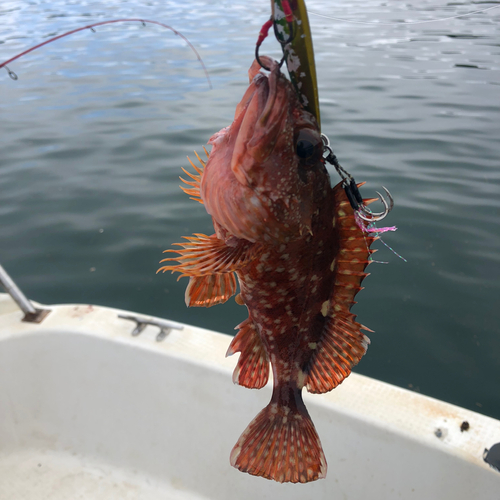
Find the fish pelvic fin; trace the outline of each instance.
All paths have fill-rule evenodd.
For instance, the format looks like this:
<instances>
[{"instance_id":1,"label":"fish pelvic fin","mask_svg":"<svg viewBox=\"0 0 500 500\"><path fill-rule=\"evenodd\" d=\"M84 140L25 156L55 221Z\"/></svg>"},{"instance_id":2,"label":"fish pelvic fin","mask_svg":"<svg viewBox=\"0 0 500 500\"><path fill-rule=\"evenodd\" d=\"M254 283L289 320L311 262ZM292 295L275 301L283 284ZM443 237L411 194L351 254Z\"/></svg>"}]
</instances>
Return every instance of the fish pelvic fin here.
<instances>
[{"instance_id":1,"label":"fish pelvic fin","mask_svg":"<svg viewBox=\"0 0 500 500\"><path fill-rule=\"evenodd\" d=\"M363 271L370 262L370 256L373 252L369 247L376 239L365 234L358 225L352 208L342 187L339 183L334 189L336 223L339 233L339 253L331 265L335 275L335 283L328 302L324 303L321 311L326 320L322 337L315 347L315 354L311 359L307 370L306 387L310 393L322 393L330 391L338 385L351 373L352 367L358 363L367 350L370 340L361 330L372 331L355 321L356 316L350 312L356 294L362 289L361 284L364 278L369 275Z\"/></svg>"},{"instance_id":2,"label":"fish pelvic fin","mask_svg":"<svg viewBox=\"0 0 500 500\"><path fill-rule=\"evenodd\" d=\"M227 352L226 357L239 352L241 353L233 374L233 382L245 387L259 389L266 385L269 378L269 358L257 329L253 321L249 317L246 320L236 327L239 331L231 342Z\"/></svg>"},{"instance_id":3,"label":"fish pelvic fin","mask_svg":"<svg viewBox=\"0 0 500 500\"><path fill-rule=\"evenodd\" d=\"M189 283L185 292L185 302L188 307L210 307L214 305L223 303L236 293L237 284L234 273L226 273L222 274L215 274L211 275L190 277Z\"/></svg>"},{"instance_id":4,"label":"fish pelvic fin","mask_svg":"<svg viewBox=\"0 0 500 500\"><path fill-rule=\"evenodd\" d=\"M302 411L292 409L282 404L272 402L259 413L243 433L231 452L230 459L231 465L243 472L280 482L305 483L326 477L327 464L318 435L305 407Z\"/></svg>"},{"instance_id":5,"label":"fish pelvic fin","mask_svg":"<svg viewBox=\"0 0 500 500\"><path fill-rule=\"evenodd\" d=\"M179 186L184 192L190 196L190 198L203 204L203 200L201 199L200 188L201 177L204 169L207 163L199 157L195 150L194 153L202 166L202 168L198 167L188 156L187 158L189 162L194 169L197 174L194 174L183 168L182 169L185 174L192 180L189 181L179 176L180 180L191 188L187 188L183 186ZM209 155L205 147L204 150L208 158Z\"/></svg>"},{"instance_id":6,"label":"fish pelvic fin","mask_svg":"<svg viewBox=\"0 0 500 500\"><path fill-rule=\"evenodd\" d=\"M214 234L210 236L197 233L191 237L183 237L188 241L181 243L174 243L174 245L183 247L181 250L168 249L163 253L176 253L180 256L162 259L159 263L177 261L178 265L166 265L160 268L157 272L164 272L169 271L182 273L180 277L187 276L196 277L234 272L248 263L253 257L253 244L245 240L240 240L238 244L231 246L228 245Z\"/></svg>"}]
</instances>

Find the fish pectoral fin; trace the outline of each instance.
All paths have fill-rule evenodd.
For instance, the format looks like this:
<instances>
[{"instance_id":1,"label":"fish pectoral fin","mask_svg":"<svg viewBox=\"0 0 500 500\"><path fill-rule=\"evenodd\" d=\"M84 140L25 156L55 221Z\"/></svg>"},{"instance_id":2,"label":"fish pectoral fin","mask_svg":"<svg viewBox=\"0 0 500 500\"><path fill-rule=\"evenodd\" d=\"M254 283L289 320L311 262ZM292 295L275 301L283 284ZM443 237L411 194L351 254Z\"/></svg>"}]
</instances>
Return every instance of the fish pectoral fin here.
<instances>
[{"instance_id":1,"label":"fish pectoral fin","mask_svg":"<svg viewBox=\"0 0 500 500\"><path fill-rule=\"evenodd\" d=\"M318 435L306 410L299 411L279 402L272 402L258 414L243 433L234 447L230 456L230 462L232 466L243 472L280 482L305 483L326 477L327 467L326 461Z\"/></svg>"},{"instance_id":2,"label":"fish pectoral fin","mask_svg":"<svg viewBox=\"0 0 500 500\"><path fill-rule=\"evenodd\" d=\"M230 297L236 293L236 281L234 273L225 273L223 274L217 274L202 276L195 276L191 277L185 293L185 302L188 307L210 307L214 305L226 302Z\"/></svg>"},{"instance_id":3,"label":"fish pectoral fin","mask_svg":"<svg viewBox=\"0 0 500 500\"><path fill-rule=\"evenodd\" d=\"M315 346L315 354L312 358L307 371L306 386L309 393L324 393L333 389L343 381L351 372L352 367L356 365L365 353L370 342L368 337L361 332L362 329L369 330L353 319L355 315L339 313L327 319L322 339Z\"/></svg>"},{"instance_id":4,"label":"fish pectoral fin","mask_svg":"<svg viewBox=\"0 0 500 500\"><path fill-rule=\"evenodd\" d=\"M177 261L178 265L166 265L160 268L157 272L161 272L169 271L182 273L180 277L187 276L194 277L198 277L216 274L232 273L242 267L253 258L253 244L245 240L240 240L235 246L229 246L222 240L217 238L216 234L209 236L200 234L196 234L192 237L184 237L188 242L173 244L184 248L178 250L170 249L165 251L164 253L174 252L180 256L163 259L160 263L167 262Z\"/></svg>"},{"instance_id":5,"label":"fish pectoral fin","mask_svg":"<svg viewBox=\"0 0 500 500\"><path fill-rule=\"evenodd\" d=\"M238 326L239 330L233 339L226 354L226 357L239 352L241 353L236 367L233 373L233 382L248 388L253 388L258 389L266 385L269 377L269 358L256 327L251 319L248 318Z\"/></svg>"}]
</instances>

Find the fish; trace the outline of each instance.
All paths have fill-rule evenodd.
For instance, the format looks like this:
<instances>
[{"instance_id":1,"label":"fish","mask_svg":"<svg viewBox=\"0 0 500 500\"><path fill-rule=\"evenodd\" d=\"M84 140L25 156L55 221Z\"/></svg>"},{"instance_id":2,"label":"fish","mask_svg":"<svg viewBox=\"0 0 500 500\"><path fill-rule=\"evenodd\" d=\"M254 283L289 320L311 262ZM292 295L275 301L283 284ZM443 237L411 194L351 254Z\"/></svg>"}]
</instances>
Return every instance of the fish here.
<instances>
[{"instance_id":1,"label":"fish","mask_svg":"<svg viewBox=\"0 0 500 500\"><path fill-rule=\"evenodd\" d=\"M190 277L184 298L188 306L208 307L225 302L239 290L235 300L248 308L248 318L236 327L238 331L230 343L227 355L240 353L233 375L233 383L258 390L266 385L272 368L273 390L270 402L250 423L231 451L229 463L240 471L279 482L304 483L326 477L327 463L318 434L303 401L302 392L304 386L309 393L324 393L332 390L346 378L365 353L370 342L364 331L372 331L358 322L351 310L373 252L370 247L377 237L367 231L367 223L356 216L341 182L332 188L323 156L324 149L319 127L313 115L304 109L288 79L283 75L277 62L261 55L269 72L263 72L256 60L249 69L249 86L236 108L232 124L213 135L208 143L212 148L205 161L196 153L200 166L189 160L195 171L183 170L189 179L180 178L188 187L181 187L191 198L203 204L213 221L214 235L194 234L176 245L182 247L165 251L178 254L161 260L166 263L159 271L180 272L180 277Z\"/></svg>"}]
</instances>

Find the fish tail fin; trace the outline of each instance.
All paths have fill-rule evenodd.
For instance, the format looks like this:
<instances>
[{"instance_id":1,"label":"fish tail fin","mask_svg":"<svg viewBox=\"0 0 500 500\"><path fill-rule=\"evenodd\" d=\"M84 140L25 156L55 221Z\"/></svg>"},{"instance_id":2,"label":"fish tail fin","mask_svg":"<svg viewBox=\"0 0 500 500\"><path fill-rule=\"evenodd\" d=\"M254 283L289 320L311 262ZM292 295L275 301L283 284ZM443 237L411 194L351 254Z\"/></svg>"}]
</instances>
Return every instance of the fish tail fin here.
<instances>
[{"instance_id":1,"label":"fish tail fin","mask_svg":"<svg viewBox=\"0 0 500 500\"><path fill-rule=\"evenodd\" d=\"M280 482L305 483L326 477L327 465L319 438L312 421L305 408L294 411L287 406L272 402L258 414L243 433L234 447L230 456L231 465L243 472Z\"/></svg>"}]
</instances>

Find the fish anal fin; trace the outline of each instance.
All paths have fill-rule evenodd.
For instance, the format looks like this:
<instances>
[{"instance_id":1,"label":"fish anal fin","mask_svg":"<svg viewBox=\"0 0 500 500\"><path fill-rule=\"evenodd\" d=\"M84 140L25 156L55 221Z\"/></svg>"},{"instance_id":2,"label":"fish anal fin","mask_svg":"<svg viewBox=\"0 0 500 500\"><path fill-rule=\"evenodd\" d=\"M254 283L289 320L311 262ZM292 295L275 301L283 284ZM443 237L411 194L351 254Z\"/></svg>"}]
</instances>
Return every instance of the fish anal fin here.
<instances>
[{"instance_id":1,"label":"fish anal fin","mask_svg":"<svg viewBox=\"0 0 500 500\"><path fill-rule=\"evenodd\" d=\"M307 412L299 412L286 406L272 402L258 414L243 433L231 452L230 459L231 465L243 472L280 482L305 483L326 477L327 465L319 438L312 422Z\"/></svg>"},{"instance_id":2,"label":"fish anal fin","mask_svg":"<svg viewBox=\"0 0 500 500\"><path fill-rule=\"evenodd\" d=\"M188 307L210 307L214 305L226 302L230 297L236 293L236 281L234 273L225 273L223 274L215 274L203 276L192 276L186 289L185 296L185 302Z\"/></svg>"},{"instance_id":3,"label":"fish anal fin","mask_svg":"<svg viewBox=\"0 0 500 500\"><path fill-rule=\"evenodd\" d=\"M266 385L269 377L269 358L259 334L252 320L249 318L238 326L239 330L229 346L226 356L229 356L237 352L241 353L233 374L233 382L248 388L253 388L258 389Z\"/></svg>"},{"instance_id":4,"label":"fish anal fin","mask_svg":"<svg viewBox=\"0 0 500 500\"><path fill-rule=\"evenodd\" d=\"M354 320L355 315L338 313L327 318L322 338L315 346L315 354L312 358L307 370L306 386L309 393L325 393L335 388L351 373L352 367L356 365L365 353L370 342L368 337L360 331L365 328Z\"/></svg>"},{"instance_id":5,"label":"fish anal fin","mask_svg":"<svg viewBox=\"0 0 500 500\"><path fill-rule=\"evenodd\" d=\"M201 234L196 234L192 237L185 237L187 242L179 243L174 245L184 247L179 250L168 249L164 253L174 252L180 255L164 259L160 263L167 262L178 261L176 265L165 265L156 272L165 271L179 272L186 276L200 277L215 274L231 273L237 270L243 266L253 258L252 243L245 240L240 240L233 246L228 246L223 240L218 239L216 235L208 236Z\"/></svg>"}]
</instances>

